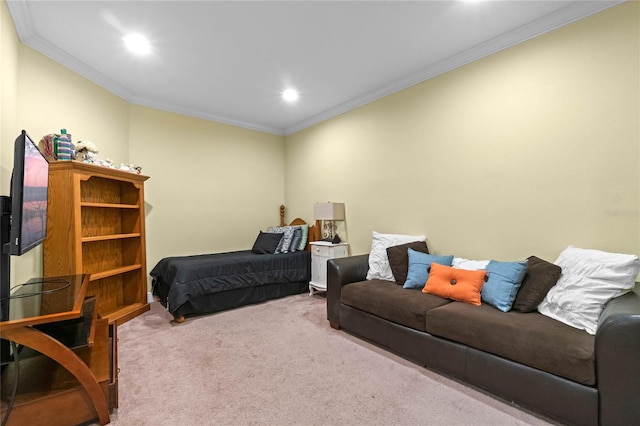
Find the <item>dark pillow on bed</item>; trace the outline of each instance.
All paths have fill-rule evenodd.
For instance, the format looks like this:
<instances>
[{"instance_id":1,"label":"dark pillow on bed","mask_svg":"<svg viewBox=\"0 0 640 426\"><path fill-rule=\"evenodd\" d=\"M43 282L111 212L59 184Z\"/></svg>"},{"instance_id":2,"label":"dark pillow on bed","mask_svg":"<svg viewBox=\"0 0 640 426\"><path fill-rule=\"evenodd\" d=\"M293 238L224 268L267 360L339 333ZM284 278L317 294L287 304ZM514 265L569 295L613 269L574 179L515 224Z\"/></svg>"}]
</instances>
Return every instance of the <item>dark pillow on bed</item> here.
<instances>
[{"instance_id":1,"label":"dark pillow on bed","mask_svg":"<svg viewBox=\"0 0 640 426\"><path fill-rule=\"evenodd\" d=\"M284 235L283 233L265 233L260 231L251 251L257 254L273 254Z\"/></svg>"},{"instance_id":2,"label":"dark pillow on bed","mask_svg":"<svg viewBox=\"0 0 640 426\"><path fill-rule=\"evenodd\" d=\"M388 258L392 273L397 284L402 285L405 283L408 271L408 247L416 251L429 254L429 252L425 241L417 241L390 247L386 249Z\"/></svg>"}]
</instances>

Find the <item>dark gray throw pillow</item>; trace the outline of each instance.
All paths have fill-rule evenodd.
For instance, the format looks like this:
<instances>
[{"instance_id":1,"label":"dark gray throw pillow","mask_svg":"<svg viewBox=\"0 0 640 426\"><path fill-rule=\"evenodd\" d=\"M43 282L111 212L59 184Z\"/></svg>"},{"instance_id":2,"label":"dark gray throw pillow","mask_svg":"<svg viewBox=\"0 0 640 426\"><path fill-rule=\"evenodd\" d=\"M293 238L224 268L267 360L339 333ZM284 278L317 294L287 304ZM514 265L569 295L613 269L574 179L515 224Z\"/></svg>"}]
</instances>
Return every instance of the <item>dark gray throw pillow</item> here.
<instances>
[{"instance_id":1,"label":"dark gray throw pillow","mask_svg":"<svg viewBox=\"0 0 640 426\"><path fill-rule=\"evenodd\" d=\"M425 241L416 241L395 246L390 247L386 249L391 270L395 280L396 284L403 285L406 281L408 270L408 249L410 248L416 251L429 254L429 252Z\"/></svg>"},{"instance_id":2,"label":"dark gray throw pillow","mask_svg":"<svg viewBox=\"0 0 640 426\"><path fill-rule=\"evenodd\" d=\"M283 233L265 233L260 231L258 236L252 248L251 252L258 254L273 254L284 235Z\"/></svg>"},{"instance_id":3,"label":"dark gray throw pillow","mask_svg":"<svg viewBox=\"0 0 640 426\"><path fill-rule=\"evenodd\" d=\"M557 282L561 275L562 270L560 266L554 264L546 261L535 256L528 257L528 264L526 272L512 308L513 311L525 313L536 311L540 303L542 302L549 291Z\"/></svg>"},{"instance_id":4,"label":"dark gray throw pillow","mask_svg":"<svg viewBox=\"0 0 640 426\"><path fill-rule=\"evenodd\" d=\"M302 230L300 227L296 227L294 231L293 237L291 243L289 250L289 252L293 252L298 251L298 247L300 244L302 237Z\"/></svg>"}]
</instances>

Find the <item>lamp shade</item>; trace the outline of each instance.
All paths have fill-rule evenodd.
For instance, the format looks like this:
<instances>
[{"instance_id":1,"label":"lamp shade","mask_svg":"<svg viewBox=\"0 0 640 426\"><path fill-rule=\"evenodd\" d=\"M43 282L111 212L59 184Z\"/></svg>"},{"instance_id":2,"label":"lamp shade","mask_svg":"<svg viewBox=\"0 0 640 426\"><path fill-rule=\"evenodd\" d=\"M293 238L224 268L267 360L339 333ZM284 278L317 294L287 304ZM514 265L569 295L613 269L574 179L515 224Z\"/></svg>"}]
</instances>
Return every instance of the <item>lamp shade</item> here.
<instances>
[{"instance_id":1,"label":"lamp shade","mask_svg":"<svg viewBox=\"0 0 640 426\"><path fill-rule=\"evenodd\" d=\"M329 202L325 203L316 203L314 206L314 214L315 220L345 220L345 203L340 203Z\"/></svg>"}]
</instances>

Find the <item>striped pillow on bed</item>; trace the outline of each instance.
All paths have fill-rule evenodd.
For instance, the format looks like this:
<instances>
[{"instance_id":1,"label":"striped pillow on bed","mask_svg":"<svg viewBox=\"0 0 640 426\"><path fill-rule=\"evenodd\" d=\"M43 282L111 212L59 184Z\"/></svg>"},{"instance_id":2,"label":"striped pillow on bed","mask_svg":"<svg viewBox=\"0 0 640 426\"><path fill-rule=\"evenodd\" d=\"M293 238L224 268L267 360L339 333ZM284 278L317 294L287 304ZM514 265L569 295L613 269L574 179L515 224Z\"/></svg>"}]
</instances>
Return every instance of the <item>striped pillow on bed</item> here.
<instances>
[{"instance_id":1,"label":"striped pillow on bed","mask_svg":"<svg viewBox=\"0 0 640 426\"><path fill-rule=\"evenodd\" d=\"M275 226L267 228L267 233L282 233L284 234L275 252L276 254L281 253L286 253L295 251L295 246L292 250L292 243L296 229L300 229L300 226Z\"/></svg>"}]
</instances>

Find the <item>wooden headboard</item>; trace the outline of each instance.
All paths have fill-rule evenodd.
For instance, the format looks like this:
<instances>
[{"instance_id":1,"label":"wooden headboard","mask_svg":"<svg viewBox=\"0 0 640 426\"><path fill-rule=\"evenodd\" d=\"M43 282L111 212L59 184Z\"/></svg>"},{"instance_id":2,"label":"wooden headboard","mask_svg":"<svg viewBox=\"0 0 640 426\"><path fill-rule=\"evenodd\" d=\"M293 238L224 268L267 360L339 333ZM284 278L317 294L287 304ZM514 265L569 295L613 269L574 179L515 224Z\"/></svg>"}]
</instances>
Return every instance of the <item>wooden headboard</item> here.
<instances>
[{"instance_id":1,"label":"wooden headboard","mask_svg":"<svg viewBox=\"0 0 640 426\"><path fill-rule=\"evenodd\" d=\"M320 240L320 235L318 227L315 225L309 225L308 239L307 246L307 250L309 250L309 245L308 243ZM285 218L285 214L286 208L283 204L280 207L280 226L286 226ZM289 226L303 225L308 223L300 218L295 218L290 222Z\"/></svg>"}]
</instances>

